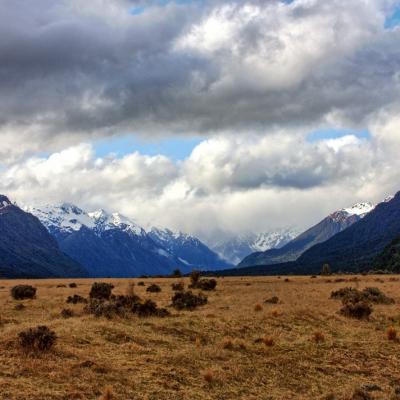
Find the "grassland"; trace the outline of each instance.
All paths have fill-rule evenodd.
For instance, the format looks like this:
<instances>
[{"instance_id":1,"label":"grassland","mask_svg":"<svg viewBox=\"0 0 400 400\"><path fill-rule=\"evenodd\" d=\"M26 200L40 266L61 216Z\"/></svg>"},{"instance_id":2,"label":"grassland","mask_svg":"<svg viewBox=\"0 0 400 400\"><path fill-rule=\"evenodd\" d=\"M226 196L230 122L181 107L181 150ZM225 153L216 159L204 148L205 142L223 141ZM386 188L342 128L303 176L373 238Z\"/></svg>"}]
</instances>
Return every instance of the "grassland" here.
<instances>
[{"instance_id":1,"label":"grassland","mask_svg":"<svg viewBox=\"0 0 400 400\"><path fill-rule=\"evenodd\" d=\"M26 307L20 311L14 308L20 302L10 298L10 288L21 281L0 281L0 332L0 399L36 400L51 399L98 399L107 385L111 385L114 399L250 399L351 399L355 389L364 385L377 384L381 390L370 392L375 399L390 399L400 383L400 344L395 340L388 340L387 331L391 325L400 330L400 283L397 278L388 276L360 276L357 282L334 282L339 277L291 277L288 282L277 277L220 278L216 291L208 293L209 303L191 312L170 310L172 315L166 318L99 318L83 313L83 304L69 305L65 303L67 296L77 294L87 297L93 280L76 280L78 288L56 287L70 281L54 280L29 281L38 289L36 299L22 301ZM396 300L394 305L376 305L369 321L349 319L339 314L340 302L329 298L331 291L345 286L364 287L374 285ZM17 337L20 331L38 325L46 325L56 332L58 339L54 349L47 354L27 355L18 348ZM160 293L146 293L146 287L135 286L135 293L144 298L152 298L160 306L169 306L172 294L171 283L178 279L146 279L146 285L155 282L163 288ZM130 281L107 279L115 285L114 293L124 294ZM59 313L66 307L73 308L77 316L65 320ZM281 301L277 304L268 304L263 301L277 295Z\"/></svg>"}]
</instances>

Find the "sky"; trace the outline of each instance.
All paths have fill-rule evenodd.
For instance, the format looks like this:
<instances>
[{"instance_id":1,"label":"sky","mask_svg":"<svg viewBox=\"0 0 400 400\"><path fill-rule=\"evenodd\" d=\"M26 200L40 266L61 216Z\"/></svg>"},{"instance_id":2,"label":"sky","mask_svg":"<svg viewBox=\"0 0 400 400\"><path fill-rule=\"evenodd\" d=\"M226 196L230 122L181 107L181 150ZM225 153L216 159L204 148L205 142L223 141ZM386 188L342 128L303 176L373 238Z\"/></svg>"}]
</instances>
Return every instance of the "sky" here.
<instances>
[{"instance_id":1,"label":"sky","mask_svg":"<svg viewBox=\"0 0 400 400\"><path fill-rule=\"evenodd\" d=\"M144 225L165 226L209 238L294 226L301 229L312 225L331 212L359 201L377 202L400 190L399 172L400 162L400 0L298 0L290 1L268 0L169 0L59 0L7 0L0 3L0 191L20 204L38 205L68 201L90 211L99 208L120 212Z\"/></svg>"}]
</instances>

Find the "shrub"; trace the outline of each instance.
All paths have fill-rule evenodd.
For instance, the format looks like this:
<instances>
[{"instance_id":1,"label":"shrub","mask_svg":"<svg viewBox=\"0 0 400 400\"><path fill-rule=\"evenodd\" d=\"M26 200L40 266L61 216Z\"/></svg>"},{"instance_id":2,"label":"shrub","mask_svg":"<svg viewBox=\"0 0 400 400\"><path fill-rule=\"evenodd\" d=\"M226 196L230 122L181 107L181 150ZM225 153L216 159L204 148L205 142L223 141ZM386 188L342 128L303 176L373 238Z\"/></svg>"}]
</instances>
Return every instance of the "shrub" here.
<instances>
[{"instance_id":1,"label":"shrub","mask_svg":"<svg viewBox=\"0 0 400 400\"><path fill-rule=\"evenodd\" d=\"M173 291L183 291L184 289L184 284L183 282L179 282L177 283L172 283L172 285L171 286Z\"/></svg>"},{"instance_id":2,"label":"shrub","mask_svg":"<svg viewBox=\"0 0 400 400\"><path fill-rule=\"evenodd\" d=\"M321 275L330 275L331 273L331 269L329 264L324 264L322 268Z\"/></svg>"},{"instance_id":3,"label":"shrub","mask_svg":"<svg viewBox=\"0 0 400 400\"><path fill-rule=\"evenodd\" d=\"M319 331L318 331L313 334L313 341L317 343L321 343L325 341L325 337L323 333Z\"/></svg>"},{"instance_id":4,"label":"shrub","mask_svg":"<svg viewBox=\"0 0 400 400\"><path fill-rule=\"evenodd\" d=\"M212 370L210 369L206 369L208 370L203 371L203 377L208 384L211 385L213 382L215 378L214 379L214 374Z\"/></svg>"},{"instance_id":5,"label":"shrub","mask_svg":"<svg viewBox=\"0 0 400 400\"><path fill-rule=\"evenodd\" d=\"M145 286L145 285L144 281L139 281L137 284L137 286Z\"/></svg>"},{"instance_id":6,"label":"shrub","mask_svg":"<svg viewBox=\"0 0 400 400\"><path fill-rule=\"evenodd\" d=\"M68 286L71 288L77 288L77 284L73 282L71 284L70 282Z\"/></svg>"},{"instance_id":7,"label":"shrub","mask_svg":"<svg viewBox=\"0 0 400 400\"><path fill-rule=\"evenodd\" d=\"M89 301L83 297L79 295L75 294L72 296L68 296L67 300L65 301L68 303L76 304L81 303L85 304Z\"/></svg>"},{"instance_id":8,"label":"shrub","mask_svg":"<svg viewBox=\"0 0 400 400\"><path fill-rule=\"evenodd\" d=\"M179 310L185 309L189 310L193 310L199 306L201 306L207 303L207 297L202 294L196 295L189 291L182 291L180 292L176 292L172 299L172 306Z\"/></svg>"},{"instance_id":9,"label":"shrub","mask_svg":"<svg viewBox=\"0 0 400 400\"><path fill-rule=\"evenodd\" d=\"M195 286L199 280L201 275L200 276L200 272L196 270L193 270L190 275L191 285Z\"/></svg>"},{"instance_id":10,"label":"shrub","mask_svg":"<svg viewBox=\"0 0 400 400\"><path fill-rule=\"evenodd\" d=\"M351 398L351 400L373 400L373 398L368 392L363 389L356 389L353 394Z\"/></svg>"},{"instance_id":11,"label":"shrub","mask_svg":"<svg viewBox=\"0 0 400 400\"><path fill-rule=\"evenodd\" d=\"M155 293L161 292L161 287L159 285L155 284L152 284L148 287L147 287L146 291L148 292Z\"/></svg>"},{"instance_id":12,"label":"shrub","mask_svg":"<svg viewBox=\"0 0 400 400\"><path fill-rule=\"evenodd\" d=\"M16 285L18 286L14 286L11 290L11 296L16 300L31 299L35 298L37 289L30 285Z\"/></svg>"},{"instance_id":13,"label":"shrub","mask_svg":"<svg viewBox=\"0 0 400 400\"><path fill-rule=\"evenodd\" d=\"M132 310L135 313L140 317L147 317L152 316L165 317L171 314L164 308L158 308L156 303L154 301L150 300L146 300L145 302L141 303L139 302L135 304Z\"/></svg>"},{"instance_id":14,"label":"shrub","mask_svg":"<svg viewBox=\"0 0 400 400\"><path fill-rule=\"evenodd\" d=\"M46 326L37 326L39 327L29 329L25 331L20 332L18 336L20 345L25 351L34 352L42 352L50 350L56 341L57 337L54 331L52 331Z\"/></svg>"},{"instance_id":15,"label":"shrub","mask_svg":"<svg viewBox=\"0 0 400 400\"><path fill-rule=\"evenodd\" d=\"M128 311L126 308L112 301L107 301L100 299L95 298L90 300L88 304L85 306L84 311L97 317L103 316L110 319L117 315L121 316L125 316Z\"/></svg>"},{"instance_id":16,"label":"shrub","mask_svg":"<svg viewBox=\"0 0 400 400\"><path fill-rule=\"evenodd\" d=\"M388 340L395 341L397 340L397 333L396 329L392 326L388 328L387 332L387 336Z\"/></svg>"},{"instance_id":17,"label":"shrub","mask_svg":"<svg viewBox=\"0 0 400 400\"><path fill-rule=\"evenodd\" d=\"M274 304L278 304L279 300L280 299L276 296L274 296L270 298L266 300L265 299L265 303Z\"/></svg>"},{"instance_id":18,"label":"shrub","mask_svg":"<svg viewBox=\"0 0 400 400\"><path fill-rule=\"evenodd\" d=\"M64 318L70 318L74 316L74 314L73 310L69 309L63 309L61 312L61 316Z\"/></svg>"},{"instance_id":19,"label":"shrub","mask_svg":"<svg viewBox=\"0 0 400 400\"><path fill-rule=\"evenodd\" d=\"M92 286L89 294L90 298L95 299L109 299L112 293L112 289L115 287L110 283L98 282L94 282Z\"/></svg>"},{"instance_id":20,"label":"shrub","mask_svg":"<svg viewBox=\"0 0 400 400\"><path fill-rule=\"evenodd\" d=\"M60 284L56 286L58 287L56 288L64 288L68 287L64 284Z\"/></svg>"},{"instance_id":21,"label":"shrub","mask_svg":"<svg viewBox=\"0 0 400 400\"><path fill-rule=\"evenodd\" d=\"M20 303L19 303L15 305L14 309L18 311L20 311L26 308L24 304Z\"/></svg>"},{"instance_id":22,"label":"shrub","mask_svg":"<svg viewBox=\"0 0 400 400\"><path fill-rule=\"evenodd\" d=\"M373 310L371 306L368 302L364 301L359 301L357 302L345 302L343 307L341 308L340 312L345 316L353 318L362 319L368 319Z\"/></svg>"},{"instance_id":23,"label":"shrub","mask_svg":"<svg viewBox=\"0 0 400 400\"><path fill-rule=\"evenodd\" d=\"M372 287L368 287L361 291L350 287L345 287L347 288L342 288L336 291L331 292L331 298L337 299L341 299L345 303L351 302L353 303L365 301L367 302L371 302L375 304L393 304L394 300L383 293L380 289Z\"/></svg>"},{"instance_id":24,"label":"shrub","mask_svg":"<svg viewBox=\"0 0 400 400\"><path fill-rule=\"evenodd\" d=\"M254 307L254 311L257 312L263 311L261 310L263 309L262 306L260 304L256 304Z\"/></svg>"},{"instance_id":25,"label":"shrub","mask_svg":"<svg viewBox=\"0 0 400 400\"><path fill-rule=\"evenodd\" d=\"M214 279L200 279L193 283L188 287L190 288L194 288L203 290L208 291L214 290L215 289L217 285L217 281Z\"/></svg>"},{"instance_id":26,"label":"shrub","mask_svg":"<svg viewBox=\"0 0 400 400\"><path fill-rule=\"evenodd\" d=\"M182 273L181 273L180 269L175 269L172 274L172 277L178 278L182 277Z\"/></svg>"},{"instance_id":27,"label":"shrub","mask_svg":"<svg viewBox=\"0 0 400 400\"><path fill-rule=\"evenodd\" d=\"M112 400L114 399L114 395L113 390L111 386L106 386L103 392L103 393L99 399L100 400Z\"/></svg>"},{"instance_id":28,"label":"shrub","mask_svg":"<svg viewBox=\"0 0 400 400\"><path fill-rule=\"evenodd\" d=\"M231 350L232 350L234 346L233 341L231 338L224 338L223 342L222 344L224 349Z\"/></svg>"}]
</instances>

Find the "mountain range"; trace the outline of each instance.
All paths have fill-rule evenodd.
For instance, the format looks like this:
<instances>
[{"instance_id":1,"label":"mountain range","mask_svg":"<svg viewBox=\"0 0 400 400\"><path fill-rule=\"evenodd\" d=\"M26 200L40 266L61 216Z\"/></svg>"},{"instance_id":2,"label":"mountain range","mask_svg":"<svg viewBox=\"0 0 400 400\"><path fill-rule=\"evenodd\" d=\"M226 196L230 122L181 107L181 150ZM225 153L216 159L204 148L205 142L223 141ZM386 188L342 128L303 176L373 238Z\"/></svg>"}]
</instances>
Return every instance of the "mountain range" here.
<instances>
[{"instance_id":1,"label":"mountain range","mask_svg":"<svg viewBox=\"0 0 400 400\"><path fill-rule=\"evenodd\" d=\"M238 265L240 267L263 265L277 264L296 260L306 251L317 244L324 242L357 222L374 209L374 205L370 203L365 202L363 203L358 203L349 208L345 208L334 212L312 227L299 235L280 248L274 248L270 250L256 252L244 258Z\"/></svg>"},{"instance_id":2,"label":"mountain range","mask_svg":"<svg viewBox=\"0 0 400 400\"><path fill-rule=\"evenodd\" d=\"M208 246L221 257L231 263L236 265L247 256L255 252L264 252L270 249L279 249L291 241L300 233L298 229L294 228L280 228L260 233L249 232L241 235L227 235L222 234L222 239L218 240L212 240L207 242Z\"/></svg>"},{"instance_id":3,"label":"mountain range","mask_svg":"<svg viewBox=\"0 0 400 400\"><path fill-rule=\"evenodd\" d=\"M175 233L167 229L153 228L148 232L132 220L125 217L118 213L110 214L103 210L87 212L72 204L66 203L56 206L51 205L40 207L27 207L26 210L36 216L54 237L57 241L62 251L85 267L91 277L125 277L145 275L164 275L169 274L178 267L182 272L188 272L195 268L204 270L225 268L232 266L213 252L197 238L181 233Z\"/></svg>"},{"instance_id":4,"label":"mountain range","mask_svg":"<svg viewBox=\"0 0 400 400\"><path fill-rule=\"evenodd\" d=\"M377 263L392 242L400 236L400 191L392 198L387 199L375 207L362 218L347 228L321 243L314 245L306 251L295 261L266 265L252 266L223 271L227 275L244 275L289 274L312 274L319 273L323 264L328 263L333 272L343 271L350 272L357 272L377 269ZM379 264L380 269L386 269L385 265Z\"/></svg>"},{"instance_id":5,"label":"mountain range","mask_svg":"<svg viewBox=\"0 0 400 400\"><path fill-rule=\"evenodd\" d=\"M87 277L88 273L85 268L62 252L55 239L40 222L38 218L29 213L25 212L11 202L6 196L0 195L0 277L5 278L30 278L53 277Z\"/></svg>"}]
</instances>

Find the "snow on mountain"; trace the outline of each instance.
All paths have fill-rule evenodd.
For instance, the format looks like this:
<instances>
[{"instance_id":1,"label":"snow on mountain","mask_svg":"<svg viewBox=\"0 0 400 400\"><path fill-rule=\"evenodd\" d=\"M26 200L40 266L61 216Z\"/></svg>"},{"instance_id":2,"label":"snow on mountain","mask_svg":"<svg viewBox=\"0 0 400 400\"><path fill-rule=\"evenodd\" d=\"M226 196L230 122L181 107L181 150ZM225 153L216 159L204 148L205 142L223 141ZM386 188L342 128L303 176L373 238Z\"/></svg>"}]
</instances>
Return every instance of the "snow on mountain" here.
<instances>
[{"instance_id":1,"label":"snow on mountain","mask_svg":"<svg viewBox=\"0 0 400 400\"><path fill-rule=\"evenodd\" d=\"M205 244L197 238L188 234L180 232L175 232L169 229L156 227L152 227L148 231L151 238L157 243L165 248L177 257L186 265L190 265L194 268L203 269L214 269L214 270L228 267L232 265L222 258Z\"/></svg>"},{"instance_id":2,"label":"snow on mountain","mask_svg":"<svg viewBox=\"0 0 400 400\"><path fill-rule=\"evenodd\" d=\"M91 229L95 227L95 220L87 213L75 205L68 203L62 203L54 206L52 205L47 205L39 207L34 207L30 206L24 207L24 210L36 216L48 229L51 232L56 229L66 233L80 230L83 225Z\"/></svg>"},{"instance_id":3,"label":"snow on mountain","mask_svg":"<svg viewBox=\"0 0 400 400\"><path fill-rule=\"evenodd\" d=\"M342 209L349 214L352 215L364 216L370 212L375 208L375 205L369 202L362 202L356 204L351 207L347 208Z\"/></svg>"},{"instance_id":4,"label":"snow on mountain","mask_svg":"<svg viewBox=\"0 0 400 400\"><path fill-rule=\"evenodd\" d=\"M92 220L97 229L103 231L117 228L122 230L128 232L132 233L136 235L142 235L142 236L146 234L145 230L137 224L132 220L118 213L114 213L110 214L102 209L96 211L87 213Z\"/></svg>"},{"instance_id":5,"label":"snow on mountain","mask_svg":"<svg viewBox=\"0 0 400 400\"><path fill-rule=\"evenodd\" d=\"M296 237L300 232L294 228L282 228L257 234L253 233L248 233L235 236L231 236L218 242L209 243L210 247L221 257L227 260L231 263L236 264L240 262L246 256L254 252L260 252L275 248L280 248Z\"/></svg>"}]
</instances>

